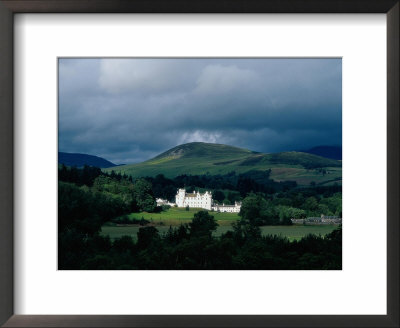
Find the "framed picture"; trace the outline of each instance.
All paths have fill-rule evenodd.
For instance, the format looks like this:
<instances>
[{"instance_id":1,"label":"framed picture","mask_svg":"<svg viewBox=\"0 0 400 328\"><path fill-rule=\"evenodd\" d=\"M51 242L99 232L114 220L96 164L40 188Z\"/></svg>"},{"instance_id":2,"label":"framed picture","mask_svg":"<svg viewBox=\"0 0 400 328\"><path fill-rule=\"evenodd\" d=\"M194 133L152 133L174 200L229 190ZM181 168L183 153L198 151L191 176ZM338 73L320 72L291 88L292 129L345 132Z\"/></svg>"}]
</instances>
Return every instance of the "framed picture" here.
<instances>
[{"instance_id":1,"label":"framed picture","mask_svg":"<svg viewBox=\"0 0 400 328\"><path fill-rule=\"evenodd\" d=\"M345 4L334 1L301 3L295 0L284 2L180 3L93 1L85 4L62 1L1 1L1 49L2 85L1 140L1 265L1 323L5 326L264 326L268 327L327 326L398 326L399 110L399 1L355 1ZM232 13L236 15L206 15L213 13Z\"/></svg>"},{"instance_id":2,"label":"framed picture","mask_svg":"<svg viewBox=\"0 0 400 328\"><path fill-rule=\"evenodd\" d=\"M58 134L59 145L58 204L58 270L342 270L342 175L341 170L342 104L342 58L128 58L58 58L59 89ZM101 154L97 153L100 146L105 151ZM95 247L100 241L102 249Z\"/></svg>"}]
</instances>

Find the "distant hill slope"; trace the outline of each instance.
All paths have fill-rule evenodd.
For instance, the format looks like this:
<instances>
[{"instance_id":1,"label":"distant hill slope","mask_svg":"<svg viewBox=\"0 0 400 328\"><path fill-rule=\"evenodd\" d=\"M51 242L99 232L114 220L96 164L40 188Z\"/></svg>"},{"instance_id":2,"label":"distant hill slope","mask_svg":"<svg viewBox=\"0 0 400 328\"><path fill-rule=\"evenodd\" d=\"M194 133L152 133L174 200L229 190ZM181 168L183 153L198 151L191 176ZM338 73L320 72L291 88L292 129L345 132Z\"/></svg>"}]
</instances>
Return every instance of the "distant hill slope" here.
<instances>
[{"instance_id":1,"label":"distant hill slope","mask_svg":"<svg viewBox=\"0 0 400 328\"><path fill-rule=\"evenodd\" d=\"M110 169L105 170L109 172L112 170L130 175L133 177L152 176L159 174L163 174L167 177L173 177L184 174L198 175L207 174L225 174L233 171L239 174L254 170L266 170L271 169L271 178L278 181L285 181L290 180L302 185L306 185L313 181L319 184L331 184L335 182L341 183L341 162L339 161L301 152L288 152L268 154L254 152L246 149L226 145L195 142L176 146L175 147L147 161L136 164L123 165Z\"/></svg>"},{"instance_id":2,"label":"distant hill slope","mask_svg":"<svg viewBox=\"0 0 400 328\"><path fill-rule=\"evenodd\" d=\"M304 152L320 156L327 158L338 160L342 160L342 147L338 146L317 146L305 151Z\"/></svg>"},{"instance_id":3,"label":"distant hill slope","mask_svg":"<svg viewBox=\"0 0 400 328\"><path fill-rule=\"evenodd\" d=\"M83 167L84 165L93 166L101 168L106 168L115 167L116 165L100 157L86 154L74 153L58 152L58 163L63 164L67 166Z\"/></svg>"}]
</instances>

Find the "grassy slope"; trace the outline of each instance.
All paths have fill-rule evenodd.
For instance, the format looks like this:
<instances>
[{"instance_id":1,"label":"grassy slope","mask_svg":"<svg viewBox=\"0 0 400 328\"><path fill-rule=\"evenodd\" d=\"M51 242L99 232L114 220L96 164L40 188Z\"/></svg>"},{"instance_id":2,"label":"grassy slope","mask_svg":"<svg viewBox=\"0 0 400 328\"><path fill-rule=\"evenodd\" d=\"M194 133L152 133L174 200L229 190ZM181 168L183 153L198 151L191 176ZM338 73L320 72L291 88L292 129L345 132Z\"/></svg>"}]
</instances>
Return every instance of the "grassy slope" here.
<instances>
[{"instance_id":1,"label":"grassy slope","mask_svg":"<svg viewBox=\"0 0 400 328\"><path fill-rule=\"evenodd\" d=\"M135 177L150 176L154 176L161 173L170 178L183 174L201 175L209 173L213 175L218 174L225 174L232 171L239 173L243 173L252 170L263 170L272 169L271 178L279 181L292 180L296 181L302 185L307 185L312 181L323 184L331 184L335 182L341 182L341 162L305 153L297 152L290 152L271 154L256 153L245 149L224 145L217 144L199 143L198 142L181 145L173 148L163 153L152 159L141 163L120 166L104 170L109 172L113 171L112 170ZM308 170L303 165L316 164L327 168L327 174L323 175L315 169Z\"/></svg>"}]
</instances>

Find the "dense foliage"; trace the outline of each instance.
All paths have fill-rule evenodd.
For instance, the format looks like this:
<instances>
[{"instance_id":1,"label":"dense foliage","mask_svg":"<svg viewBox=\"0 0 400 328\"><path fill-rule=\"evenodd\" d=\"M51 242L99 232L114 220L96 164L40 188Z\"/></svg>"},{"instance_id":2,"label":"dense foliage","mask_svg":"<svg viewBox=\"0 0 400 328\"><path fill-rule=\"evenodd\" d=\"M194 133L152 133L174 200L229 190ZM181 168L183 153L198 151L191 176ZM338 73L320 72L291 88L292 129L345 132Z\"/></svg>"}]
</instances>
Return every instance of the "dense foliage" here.
<instances>
[{"instance_id":1,"label":"dense foliage","mask_svg":"<svg viewBox=\"0 0 400 328\"><path fill-rule=\"evenodd\" d=\"M76 229L60 231L59 269L94 269L98 270L115 269L222 269L271 269L278 270L341 269L341 227L324 237L309 235L299 241L290 242L285 238L274 236L262 236L259 227L244 219L237 222L234 226L234 230L226 233L219 237L213 237L212 233L218 225L212 216L206 211L200 211L194 217L192 223L169 229L166 234L160 234L156 228L152 226L144 227L139 230L137 243L131 237L126 236L116 239L112 242L108 237L103 237L96 233L88 234Z\"/></svg>"},{"instance_id":2,"label":"dense foliage","mask_svg":"<svg viewBox=\"0 0 400 328\"><path fill-rule=\"evenodd\" d=\"M250 192L274 193L279 191L288 190L296 187L296 183L292 181L278 182L270 179L271 170L263 171L251 171L241 174L237 174L233 172L223 175L181 175L171 179L165 178L162 174L158 175L154 178L150 177L145 178L152 183L154 193L156 197L164 198L172 201L176 194L176 189L185 186L188 192L198 189L205 189L213 191L214 199L223 201L226 203L231 203L244 197ZM226 194L221 194L222 190L226 190Z\"/></svg>"},{"instance_id":3,"label":"dense foliage","mask_svg":"<svg viewBox=\"0 0 400 328\"><path fill-rule=\"evenodd\" d=\"M79 169L62 166L59 169L59 185L58 189L59 207L59 269L273 269L277 270L290 269L341 269L342 244L341 239L341 227L326 236L309 235L298 241L291 241L282 237L261 235L260 225L291 224L290 218L302 218L308 216L318 216L322 212L327 215L341 215L341 186L300 188L286 186L269 181L268 172L249 176L232 174L221 176L181 176L174 179L167 179L161 175L154 178L138 179L134 181L129 177L113 173L105 174L100 169L89 167ZM162 210L155 206L155 197L160 197L170 193L175 195L177 187L181 187L184 180L193 188L212 188L217 199L224 201L230 197L233 201L242 200L242 208L239 220L233 224L233 230L216 237L212 234L218 225L211 212L200 211L195 214L191 223L169 228L168 233L160 234L155 226L144 220L129 223L141 224L136 241L128 235L114 240L100 235L101 228L106 222L127 223L126 215L133 212ZM237 188L245 181L248 186L266 188L270 184L274 189L255 190L250 187L244 196Z\"/></svg>"}]
</instances>

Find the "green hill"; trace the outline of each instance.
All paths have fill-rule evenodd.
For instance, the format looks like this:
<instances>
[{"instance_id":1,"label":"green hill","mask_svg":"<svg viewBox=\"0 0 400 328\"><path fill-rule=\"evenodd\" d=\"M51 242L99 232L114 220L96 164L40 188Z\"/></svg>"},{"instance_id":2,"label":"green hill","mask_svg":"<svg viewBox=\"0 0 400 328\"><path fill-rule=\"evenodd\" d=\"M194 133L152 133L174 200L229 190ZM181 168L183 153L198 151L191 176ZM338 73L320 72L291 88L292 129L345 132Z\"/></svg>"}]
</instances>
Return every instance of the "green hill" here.
<instances>
[{"instance_id":1,"label":"green hill","mask_svg":"<svg viewBox=\"0 0 400 328\"><path fill-rule=\"evenodd\" d=\"M74 153L58 152L58 163L63 164L67 166L83 167L84 165L93 166L101 168L107 168L116 166L116 164L110 162L103 158L96 156L86 154Z\"/></svg>"},{"instance_id":2,"label":"green hill","mask_svg":"<svg viewBox=\"0 0 400 328\"><path fill-rule=\"evenodd\" d=\"M339 161L301 152L287 152L267 154L254 152L246 149L226 145L195 142L177 146L145 162L104 169L109 172L113 170L133 177L154 176L158 174L163 174L167 177L173 177L184 174L198 175L207 174L225 174L232 171L243 173L253 170L264 170L271 169L271 178L278 181L292 180L301 185L308 185L313 181L318 184L331 184L335 182L341 183L341 162Z\"/></svg>"}]
</instances>

